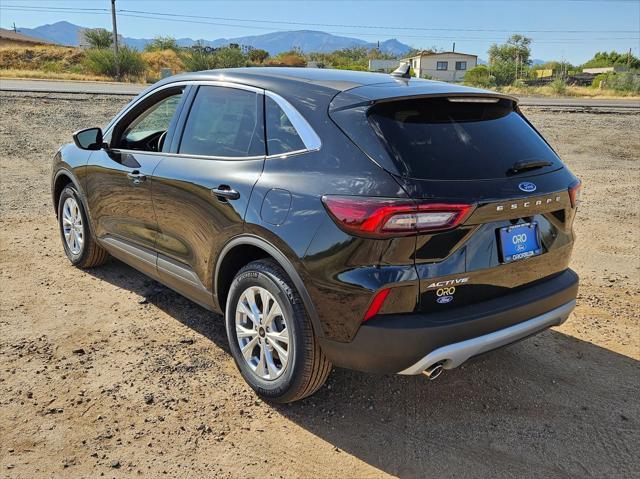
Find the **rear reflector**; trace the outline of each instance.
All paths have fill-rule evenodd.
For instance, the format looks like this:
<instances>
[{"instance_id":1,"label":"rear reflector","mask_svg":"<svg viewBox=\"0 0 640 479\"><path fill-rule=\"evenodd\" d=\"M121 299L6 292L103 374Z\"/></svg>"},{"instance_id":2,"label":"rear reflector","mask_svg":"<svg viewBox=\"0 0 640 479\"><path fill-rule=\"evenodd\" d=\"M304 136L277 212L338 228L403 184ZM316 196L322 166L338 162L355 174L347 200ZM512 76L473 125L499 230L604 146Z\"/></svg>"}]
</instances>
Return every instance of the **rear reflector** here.
<instances>
[{"instance_id":1,"label":"rear reflector","mask_svg":"<svg viewBox=\"0 0 640 479\"><path fill-rule=\"evenodd\" d=\"M460 224L471 213L472 206L465 204L417 203L411 200L368 197L344 196L328 196L322 198L323 203L334 220L341 228L350 233L362 236L371 237L403 236L420 232L440 231L453 228Z\"/></svg>"},{"instance_id":2,"label":"rear reflector","mask_svg":"<svg viewBox=\"0 0 640 479\"><path fill-rule=\"evenodd\" d=\"M383 289L377 293L366 312L363 319L363 322L367 321L378 313L391 290L389 289Z\"/></svg>"},{"instance_id":3,"label":"rear reflector","mask_svg":"<svg viewBox=\"0 0 640 479\"><path fill-rule=\"evenodd\" d=\"M582 185L580 180L576 180L578 181L569 187L569 194L572 208L576 208L580 202Z\"/></svg>"}]
</instances>

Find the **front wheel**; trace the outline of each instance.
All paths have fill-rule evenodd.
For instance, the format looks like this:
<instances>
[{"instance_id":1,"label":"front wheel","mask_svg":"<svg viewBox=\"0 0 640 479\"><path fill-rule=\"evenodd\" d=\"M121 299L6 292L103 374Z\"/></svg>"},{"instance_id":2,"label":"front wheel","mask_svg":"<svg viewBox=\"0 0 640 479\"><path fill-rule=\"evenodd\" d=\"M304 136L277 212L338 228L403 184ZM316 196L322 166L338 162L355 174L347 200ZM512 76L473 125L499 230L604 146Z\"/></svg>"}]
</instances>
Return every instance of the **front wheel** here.
<instances>
[{"instance_id":1,"label":"front wheel","mask_svg":"<svg viewBox=\"0 0 640 479\"><path fill-rule=\"evenodd\" d=\"M60 196L58 206L58 220L61 237L65 253L72 264L82 268L89 268L103 264L108 258L108 254L95 240L91 232L83 204L78 193L74 187L66 186Z\"/></svg>"},{"instance_id":2,"label":"front wheel","mask_svg":"<svg viewBox=\"0 0 640 479\"><path fill-rule=\"evenodd\" d=\"M259 260L251 263L240 270L232 282L226 308L226 329L232 355L244 379L258 394L266 399L283 403L296 401L312 394L325 383L332 366L322 352L315 337L311 323L298 293L283 269L273 260Z\"/></svg>"}]
</instances>

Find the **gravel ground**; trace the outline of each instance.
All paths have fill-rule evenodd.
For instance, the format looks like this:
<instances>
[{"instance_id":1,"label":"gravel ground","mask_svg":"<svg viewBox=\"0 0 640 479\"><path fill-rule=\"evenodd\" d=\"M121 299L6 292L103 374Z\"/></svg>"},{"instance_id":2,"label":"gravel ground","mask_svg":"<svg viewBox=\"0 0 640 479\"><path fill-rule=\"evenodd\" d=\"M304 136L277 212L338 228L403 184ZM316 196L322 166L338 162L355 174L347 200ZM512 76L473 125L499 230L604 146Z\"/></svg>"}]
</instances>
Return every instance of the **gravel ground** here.
<instances>
[{"instance_id":1,"label":"gravel ground","mask_svg":"<svg viewBox=\"0 0 640 479\"><path fill-rule=\"evenodd\" d=\"M229 354L221 320L116 260L92 272L72 268L63 255L49 193L50 158L61 143L69 141L74 130L91 125L104 125L127 101L121 97L53 97L0 93L0 478L77 477L355 477L640 477L640 372L640 261L638 253L640 112L602 114L528 109L526 113L586 185L576 227L578 238L572 264L583 279L577 309L565 325L477 360L430 383L420 377L376 376L336 369L318 394L295 405L273 406L259 400L243 382Z\"/></svg>"}]
</instances>

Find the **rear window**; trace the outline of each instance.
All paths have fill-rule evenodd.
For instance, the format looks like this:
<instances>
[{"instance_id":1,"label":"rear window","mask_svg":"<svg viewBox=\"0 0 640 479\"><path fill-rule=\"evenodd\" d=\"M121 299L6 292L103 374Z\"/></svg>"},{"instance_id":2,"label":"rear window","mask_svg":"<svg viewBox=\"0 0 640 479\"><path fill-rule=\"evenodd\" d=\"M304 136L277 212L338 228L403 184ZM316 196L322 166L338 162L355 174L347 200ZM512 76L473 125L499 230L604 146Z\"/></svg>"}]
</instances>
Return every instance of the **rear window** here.
<instances>
[{"instance_id":1,"label":"rear window","mask_svg":"<svg viewBox=\"0 0 640 479\"><path fill-rule=\"evenodd\" d=\"M552 162L551 166L528 171L519 175L537 174L561 167L560 161L548 145L514 109L512 101L500 99L497 103L453 102L446 98L404 100L379 104L369 109L368 116L370 124L402 171L413 179L460 180L502 178L508 176L516 163L541 160Z\"/></svg>"}]
</instances>

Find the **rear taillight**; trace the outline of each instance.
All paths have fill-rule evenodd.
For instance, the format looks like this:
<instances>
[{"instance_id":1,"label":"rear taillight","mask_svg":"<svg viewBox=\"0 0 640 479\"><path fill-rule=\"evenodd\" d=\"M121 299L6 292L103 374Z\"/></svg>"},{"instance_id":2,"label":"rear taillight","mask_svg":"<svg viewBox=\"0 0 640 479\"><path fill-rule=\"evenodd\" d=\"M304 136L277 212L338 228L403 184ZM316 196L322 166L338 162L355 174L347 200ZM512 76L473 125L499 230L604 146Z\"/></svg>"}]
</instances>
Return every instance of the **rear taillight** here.
<instances>
[{"instance_id":1,"label":"rear taillight","mask_svg":"<svg viewBox=\"0 0 640 479\"><path fill-rule=\"evenodd\" d=\"M579 179L569 187L569 194L572 208L576 208L580 202L582 185L580 180Z\"/></svg>"},{"instance_id":2,"label":"rear taillight","mask_svg":"<svg viewBox=\"0 0 640 479\"><path fill-rule=\"evenodd\" d=\"M336 223L347 232L362 236L374 237L402 236L422 232L440 231L453 228L460 224L471 213L472 206L465 204L417 203L411 200L368 197L344 196L333 196L329 195L322 198L323 203Z\"/></svg>"}]
</instances>

